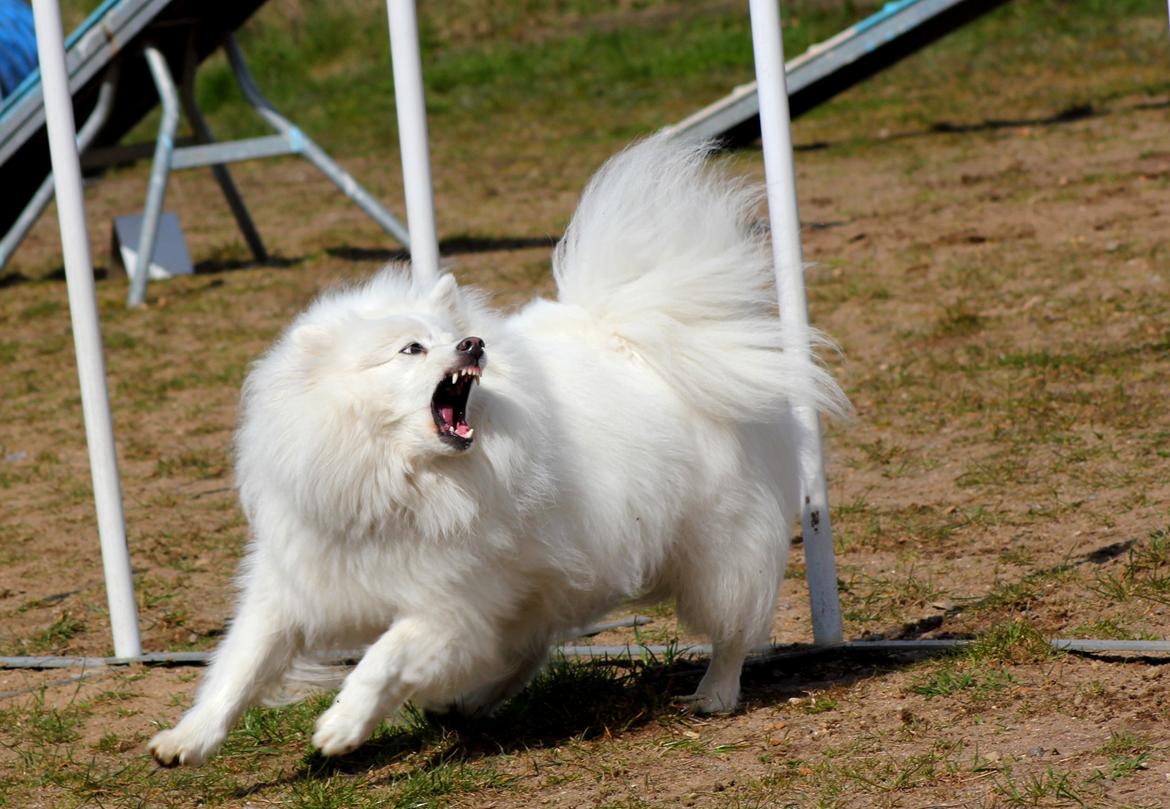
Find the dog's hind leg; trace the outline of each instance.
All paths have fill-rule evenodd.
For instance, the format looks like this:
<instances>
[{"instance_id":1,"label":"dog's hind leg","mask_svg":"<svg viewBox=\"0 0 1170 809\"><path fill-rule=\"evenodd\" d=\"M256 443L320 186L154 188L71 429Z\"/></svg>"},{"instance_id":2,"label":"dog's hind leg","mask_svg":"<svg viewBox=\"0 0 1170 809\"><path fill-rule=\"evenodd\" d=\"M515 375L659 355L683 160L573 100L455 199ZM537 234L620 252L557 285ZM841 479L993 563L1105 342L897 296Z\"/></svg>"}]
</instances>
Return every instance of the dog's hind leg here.
<instances>
[{"instance_id":1,"label":"dog's hind leg","mask_svg":"<svg viewBox=\"0 0 1170 809\"><path fill-rule=\"evenodd\" d=\"M737 708L739 700L741 671L749 647L740 638L715 642L710 663L694 694L682 699L688 708L698 713L731 713Z\"/></svg>"},{"instance_id":2,"label":"dog's hind leg","mask_svg":"<svg viewBox=\"0 0 1170 809\"><path fill-rule=\"evenodd\" d=\"M741 668L747 653L754 644L766 638L771 623L778 586L786 556L786 537L780 537L777 527L780 516L774 502L761 495L753 499L741 492L737 498L731 498L697 526L701 540L684 543L687 552L680 558L676 572L676 601L681 621L710 638L714 647L711 662L694 695L688 698L691 709L701 713L721 713L735 711L739 700Z\"/></svg>"},{"instance_id":3,"label":"dog's hind leg","mask_svg":"<svg viewBox=\"0 0 1170 809\"><path fill-rule=\"evenodd\" d=\"M256 585L245 592L241 605L225 639L214 655L209 669L199 690L195 704L174 728L157 733L148 744L150 755L162 766L199 765L218 750L230 729L245 710L256 702L264 689L282 675L301 646L300 633L289 626L279 623L282 612L269 603L265 588Z\"/></svg>"},{"instance_id":4,"label":"dog's hind leg","mask_svg":"<svg viewBox=\"0 0 1170 809\"><path fill-rule=\"evenodd\" d=\"M417 692L423 690L455 694L464 691L472 684L476 672L488 664L494 639L486 637L486 633L462 631L455 627L457 619L437 615L433 616L405 616L399 619L367 650L365 655L348 677L333 704L318 720L312 742L324 755L340 755L350 752L364 742L382 719L396 711Z\"/></svg>"}]
</instances>

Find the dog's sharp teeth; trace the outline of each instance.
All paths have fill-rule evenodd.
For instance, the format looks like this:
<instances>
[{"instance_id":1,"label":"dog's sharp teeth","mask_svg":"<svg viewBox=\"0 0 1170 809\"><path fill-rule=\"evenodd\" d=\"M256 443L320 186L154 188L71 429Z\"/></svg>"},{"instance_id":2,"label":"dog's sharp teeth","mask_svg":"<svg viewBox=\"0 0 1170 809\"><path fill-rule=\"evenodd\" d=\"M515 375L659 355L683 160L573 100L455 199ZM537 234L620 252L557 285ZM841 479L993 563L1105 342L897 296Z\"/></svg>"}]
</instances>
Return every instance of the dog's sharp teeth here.
<instances>
[{"instance_id":1,"label":"dog's sharp teeth","mask_svg":"<svg viewBox=\"0 0 1170 809\"><path fill-rule=\"evenodd\" d=\"M451 384L455 384L457 380L458 376L458 372L453 372L450 380Z\"/></svg>"},{"instance_id":2,"label":"dog's sharp teeth","mask_svg":"<svg viewBox=\"0 0 1170 809\"><path fill-rule=\"evenodd\" d=\"M464 437L468 439L471 439L474 433L474 428L469 427L465 436Z\"/></svg>"}]
</instances>

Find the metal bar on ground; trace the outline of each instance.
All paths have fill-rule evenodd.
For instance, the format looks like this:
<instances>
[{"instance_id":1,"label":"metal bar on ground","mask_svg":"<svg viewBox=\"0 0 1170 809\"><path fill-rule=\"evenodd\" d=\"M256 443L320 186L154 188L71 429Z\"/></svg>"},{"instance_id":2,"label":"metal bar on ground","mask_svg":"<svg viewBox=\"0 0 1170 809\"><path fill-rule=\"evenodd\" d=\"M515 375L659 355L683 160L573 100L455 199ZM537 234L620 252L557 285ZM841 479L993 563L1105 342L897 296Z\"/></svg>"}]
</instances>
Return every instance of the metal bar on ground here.
<instances>
[{"instance_id":1,"label":"metal bar on ground","mask_svg":"<svg viewBox=\"0 0 1170 809\"><path fill-rule=\"evenodd\" d=\"M939 652L966 647L974 643L974 639L879 639L850 641L825 645L788 644L759 647L751 651L749 660L758 663L832 654L865 653L871 654L892 653ZM208 652L165 652L111 657L53 656L18 657L0 657L0 670L13 669L43 670L65 668L87 669L138 664L164 666L204 665L211 656ZM624 645L602 645L572 644L553 647L552 654L568 658L586 659L627 658L694 658L710 656L711 644L675 645L648 645L632 643ZM1049 642L1055 650L1091 654L1170 655L1170 641L1054 639ZM360 650L338 652L331 660L336 663L358 660L362 654Z\"/></svg>"},{"instance_id":2,"label":"metal bar on ground","mask_svg":"<svg viewBox=\"0 0 1170 809\"><path fill-rule=\"evenodd\" d=\"M635 615L631 617L617 620L593 624L576 633L576 637L591 637L604 632L621 628L628 628L642 626L653 623L653 619L648 617Z\"/></svg>"},{"instance_id":3,"label":"metal bar on ground","mask_svg":"<svg viewBox=\"0 0 1170 809\"><path fill-rule=\"evenodd\" d=\"M387 0L389 32L396 106L410 242L412 273L415 283L424 288L432 284L439 276L439 257L422 75L415 0Z\"/></svg>"},{"instance_id":4,"label":"metal bar on ground","mask_svg":"<svg viewBox=\"0 0 1170 809\"><path fill-rule=\"evenodd\" d=\"M778 0L750 0L751 23L757 80L760 87L760 114L772 249L785 351L811 361L810 339L794 169ZM802 491L801 518L814 640L819 646L840 643L843 635L819 421L816 409L808 402L794 402L791 415L796 431Z\"/></svg>"},{"instance_id":5,"label":"metal bar on ground","mask_svg":"<svg viewBox=\"0 0 1170 809\"><path fill-rule=\"evenodd\" d=\"M1053 647L1059 650L1089 653L1115 652L1136 653L1170 653L1170 641L1120 640L1068 639L1057 639L1052 641Z\"/></svg>"},{"instance_id":6,"label":"metal bar on ground","mask_svg":"<svg viewBox=\"0 0 1170 809\"><path fill-rule=\"evenodd\" d=\"M150 268L155 252L159 222L161 218L174 147L174 140L179 120L179 101L177 91L164 55L152 46L146 46L142 50L159 96L162 112L156 144L134 268L127 268L131 278L127 304L135 307L144 303Z\"/></svg>"},{"instance_id":7,"label":"metal bar on ground","mask_svg":"<svg viewBox=\"0 0 1170 809\"><path fill-rule=\"evenodd\" d=\"M33 0L38 54L43 86L45 112L66 275L68 295L97 516L114 649L117 656L134 657L141 653L139 626L126 535L112 425L85 212L71 98L68 88L60 13L56 0Z\"/></svg>"}]
</instances>

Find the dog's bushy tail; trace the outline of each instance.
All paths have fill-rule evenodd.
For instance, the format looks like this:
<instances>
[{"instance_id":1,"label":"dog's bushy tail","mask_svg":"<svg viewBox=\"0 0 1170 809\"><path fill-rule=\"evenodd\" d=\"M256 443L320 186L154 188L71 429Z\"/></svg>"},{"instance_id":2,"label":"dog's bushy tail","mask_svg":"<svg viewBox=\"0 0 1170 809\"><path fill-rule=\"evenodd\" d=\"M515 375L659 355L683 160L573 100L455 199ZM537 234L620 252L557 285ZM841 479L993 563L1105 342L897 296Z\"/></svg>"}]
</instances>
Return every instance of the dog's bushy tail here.
<instances>
[{"instance_id":1,"label":"dog's bushy tail","mask_svg":"<svg viewBox=\"0 0 1170 809\"><path fill-rule=\"evenodd\" d=\"M607 162L591 180L553 259L560 301L583 309L628 348L672 382L690 404L717 417L758 422L794 400L810 403L826 413L842 414L847 406L845 397L830 375L819 365L781 350L782 342L768 237L763 228L754 224L763 189L731 178L709 163L710 146L681 143L660 134L637 143ZM814 332L814 343L825 342Z\"/></svg>"}]
</instances>

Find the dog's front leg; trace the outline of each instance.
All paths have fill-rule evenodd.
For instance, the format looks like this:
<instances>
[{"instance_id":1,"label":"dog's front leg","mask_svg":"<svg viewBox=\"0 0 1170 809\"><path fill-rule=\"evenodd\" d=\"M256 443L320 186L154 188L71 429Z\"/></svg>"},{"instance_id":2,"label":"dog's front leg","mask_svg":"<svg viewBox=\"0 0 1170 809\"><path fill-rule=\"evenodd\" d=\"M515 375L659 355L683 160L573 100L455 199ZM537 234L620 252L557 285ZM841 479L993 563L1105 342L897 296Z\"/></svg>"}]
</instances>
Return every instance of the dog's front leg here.
<instances>
[{"instance_id":1,"label":"dog's front leg","mask_svg":"<svg viewBox=\"0 0 1170 809\"><path fill-rule=\"evenodd\" d=\"M381 720L397 710L418 690L438 687L454 691L467 679L475 656L466 639L457 637L448 624L434 619L402 616L374 643L348 677L333 704L318 720L312 742L323 754L329 756L345 754L355 749L368 738Z\"/></svg>"},{"instance_id":2,"label":"dog's front leg","mask_svg":"<svg viewBox=\"0 0 1170 809\"><path fill-rule=\"evenodd\" d=\"M283 613L277 605L270 604L262 588L257 586L245 592L242 603L225 639L214 655L199 691L194 705L174 728L157 733L148 744L149 752L160 765L167 767L182 765L198 766L216 752L241 714L257 701L263 690L286 671L293 657L301 648L300 633L279 621Z\"/></svg>"}]
</instances>

